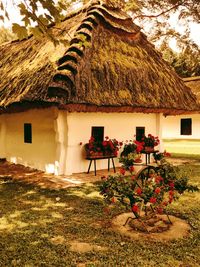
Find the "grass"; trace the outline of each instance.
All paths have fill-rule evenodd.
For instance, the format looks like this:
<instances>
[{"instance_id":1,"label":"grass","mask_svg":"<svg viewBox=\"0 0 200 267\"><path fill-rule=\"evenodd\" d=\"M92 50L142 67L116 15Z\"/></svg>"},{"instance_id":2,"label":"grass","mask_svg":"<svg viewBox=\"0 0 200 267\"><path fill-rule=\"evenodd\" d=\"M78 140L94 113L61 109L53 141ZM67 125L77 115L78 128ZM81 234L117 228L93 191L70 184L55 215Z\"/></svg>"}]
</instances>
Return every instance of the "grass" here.
<instances>
[{"instance_id":1,"label":"grass","mask_svg":"<svg viewBox=\"0 0 200 267\"><path fill-rule=\"evenodd\" d=\"M200 140L190 139L192 140L181 139L183 140L177 139L166 139L164 140L163 140L166 151L170 152L178 156L183 155L191 156L196 155L194 156L199 155L199 159L200 157Z\"/></svg>"},{"instance_id":2,"label":"grass","mask_svg":"<svg viewBox=\"0 0 200 267\"><path fill-rule=\"evenodd\" d=\"M170 209L170 213L185 219L193 226L190 236L186 238L167 242L157 242L149 240L144 240L132 241L126 237L112 231L109 227L111 218L124 210L118 207L114 207L109 215L104 212L104 203L98 192L98 184L87 184L81 187L58 191L54 190L41 189L35 186L13 181L5 177L0 179L0 266L34 267L73 266L131 266L152 267L156 266L171 267L187 267L200 266L200 192L196 193L185 193ZM99 250L82 253L74 252L70 250L70 243L74 240L87 243L105 248L107 250ZM200 165L186 165L182 167L184 170L190 168L192 171L191 181L200 186Z\"/></svg>"}]
</instances>

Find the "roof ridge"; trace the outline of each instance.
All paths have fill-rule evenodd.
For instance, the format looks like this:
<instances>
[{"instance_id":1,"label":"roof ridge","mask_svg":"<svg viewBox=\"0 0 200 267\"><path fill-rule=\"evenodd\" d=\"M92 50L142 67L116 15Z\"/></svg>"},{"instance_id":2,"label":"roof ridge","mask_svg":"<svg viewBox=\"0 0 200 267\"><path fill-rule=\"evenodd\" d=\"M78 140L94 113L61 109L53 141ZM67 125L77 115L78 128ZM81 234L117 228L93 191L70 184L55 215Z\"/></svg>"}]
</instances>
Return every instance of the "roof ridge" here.
<instances>
[{"instance_id":1,"label":"roof ridge","mask_svg":"<svg viewBox=\"0 0 200 267\"><path fill-rule=\"evenodd\" d=\"M69 47L64 54L58 61L57 73L53 76L53 82L49 85L48 92L48 97L55 97L59 94L61 96L66 97L75 96L76 92L75 87L75 77L78 71L78 64L81 59L84 55L85 50L92 38L93 30L99 23L100 20L103 20L115 30L120 32L129 36L137 36L140 31L140 27L136 26L133 22L130 16L125 15L121 19L120 16L116 16L115 12L109 10L104 6L100 5L100 1L96 1L92 4L88 5L88 9L86 11L86 17L82 21L76 30L73 37L70 42L70 46ZM132 24L130 27L119 24L117 26L116 20L132 22ZM71 55L72 51L74 55ZM85 10L84 8L81 10ZM114 8L111 9L114 10Z\"/></svg>"},{"instance_id":2,"label":"roof ridge","mask_svg":"<svg viewBox=\"0 0 200 267\"><path fill-rule=\"evenodd\" d=\"M184 82L188 82L198 80L200 80L200 76L196 76L192 77L182 78Z\"/></svg>"}]
</instances>

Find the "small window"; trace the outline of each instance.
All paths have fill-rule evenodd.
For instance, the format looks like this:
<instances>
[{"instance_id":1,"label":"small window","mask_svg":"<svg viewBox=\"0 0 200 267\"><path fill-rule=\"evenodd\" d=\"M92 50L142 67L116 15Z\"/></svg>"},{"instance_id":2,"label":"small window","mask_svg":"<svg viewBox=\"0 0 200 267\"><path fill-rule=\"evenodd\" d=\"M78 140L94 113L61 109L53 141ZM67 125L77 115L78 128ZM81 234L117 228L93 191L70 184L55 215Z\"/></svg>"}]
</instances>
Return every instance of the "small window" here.
<instances>
[{"instance_id":1,"label":"small window","mask_svg":"<svg viewBox=\"0 0 200 267\"><path fill-rule=\"evenodd\" d=\"M145 127L136 127L136 140L138 141L142 141L140 140L144 137L145 133Z\"/></svg>"},{"instance_id":2,"label":"small window","mask_svg":"<svg viewBox=\"0 0 200 267\"><path fill-rule=\"evenodd\" d=\"M95 141L97 141L102 142L104 138L104 127L92 127L92 132L91 136L94 137Z\"/></svg>"},{"instance_id":3,"label":"small window","mask_svg":"<svg viewBox=\"0 0 200 267\"><path fill-rule=\"evenodd\" d=\"M188 119L181 119L181 135L191 135L192 133L192 119L190 118L186 118Z\"/></svg>"},{"instance_id":4,"label":"small window","mask_svg":"<svg viewBox=\"0 0 200 267\"><path fill-rule=\"evenodd\" d=\"M32 125L29 123L24 123L24 143L32 143Z\"/></svg>"}]
</instances>

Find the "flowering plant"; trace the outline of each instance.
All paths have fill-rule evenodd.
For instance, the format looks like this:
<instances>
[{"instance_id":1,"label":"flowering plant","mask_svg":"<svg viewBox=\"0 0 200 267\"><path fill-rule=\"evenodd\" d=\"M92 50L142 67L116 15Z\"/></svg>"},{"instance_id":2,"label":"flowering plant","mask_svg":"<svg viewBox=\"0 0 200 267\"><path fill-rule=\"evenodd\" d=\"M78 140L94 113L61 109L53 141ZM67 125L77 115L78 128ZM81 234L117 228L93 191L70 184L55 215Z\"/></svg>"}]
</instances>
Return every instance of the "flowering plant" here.
<instances>
[{"instance_id":1,"label":"flowering plant","mask_svg":"<svg viewBox=\"0 0 200 267\"><path fill-rule=\"evenodd\" d=\"M103 177L103 181L100 187L100 192L108 203L115 203L119 202L134 213L135 218L141 218L140 212L144 209L146 216L149 206L150 206L153 211L160 214L164 212L169 204L178 199L178 196L187 190L192 192L199 190L198 187L188 184L188 179L186 175L177 167L175 167L169 163L167 161L163 160L161 165L157 167L147 166L139 175L134 173L134 168L129 169L128 171L122 168L120 171L120 173L114 176Z\"/></svg>"},{"instance_id":2,"label":"flowering plant","mask_svg":"<svg viewBox=\"0 0 200 267\"><path fill-rule=\"evenodd\" d=\"M108 135L106 138L105 136L105 140L102 142L103 150L103 154L106 155L112 155L117 156L119 150L119 146L120 147L122 146L122 142L119 142L115 139L109 139Z\"/></svg>"},{"instance_id":3,"label":"flowering plant","mask_svg":"<svg viewBox=\"0 0 200 267\"><path fill-rule=\"evenodd\" d=\"M97 155L99 156L103 155L102 150L102 142L96 141L94 137L90 137L89 141L84 146L88 157L89 156Z\"/></svg>"},{"instance_id":4,"label":"flowering plant","mask_svg":"<svg viewBox=\"0 0 200 267\"><path fill-rule=\"evenodd\" d=\"M140 153L143 148L143 146L141 146L141 143L135 140L134 141L130 140L130 141L125 143L122 153L121 153L119 161L122 163L123 168L127 170L136 163L141 163L141 157Z\"/></svg>"},{"instance_id":5,"label":"flowering plant","mask_svg":"<svg viewBox=\"0 0 200 267\"><path fill-rule=\"evenodd\" d=\"M155 161L157 162L165 158L166 157L171 157L171 154L169 152L163 151L165 152L160 152L158 153L154 152L153 155Z\"/></svg>"},{"instance_id":6,"label":"flowering plant","mask_svg":"<svg viewBox=\"0 0 200 267\"><path fill-rule=\"evenodd\" d=\"M157 146L160 142L159 138L156 136L156 137L150 134L146 135L148 136L145 136L141 139L144 147L153 147Z\"/></svg>"},{"instance_id":7,"label":"flowering plant","mask_svg":"<svg viewBox=\"0 0 200 267\"><path fill-rule=\"evenodd\" d=\"M96 141L94 137L90 137L89 142L85 144L85 149L88 157L89 156L107 156L112 155L117 156L119 149L119 147L123 144L115 139L111 139L107 136L103 142L99 141Z\"/></svg>"}]
</instances>

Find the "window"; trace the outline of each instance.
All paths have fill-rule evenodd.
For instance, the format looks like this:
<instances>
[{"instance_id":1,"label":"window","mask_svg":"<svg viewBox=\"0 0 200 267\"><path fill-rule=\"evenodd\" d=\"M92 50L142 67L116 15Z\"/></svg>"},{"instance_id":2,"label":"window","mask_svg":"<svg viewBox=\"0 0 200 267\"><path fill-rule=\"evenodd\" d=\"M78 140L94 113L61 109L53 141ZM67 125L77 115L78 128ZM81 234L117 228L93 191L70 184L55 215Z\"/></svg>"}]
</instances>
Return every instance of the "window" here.
<instances>
[{"instance_id":1,"label":"window","mask_svg":"<svg viewBox=\"0 0 200 267\"><path fill-rule=\"evenodd\" d=\"M32 125L29 123L24 123L24 143L32 143Z\"/></svg>"},{"instance_id":2,"label":"window","mask_svg":"<svg viewBox=\"0 0 200 267\"><path fill-rule=\"evenodd\" d=\"M181 135L191 135L192 133L192 119L190 118L186 118L188 119L181 119Z\"/></svg>"},{"instance_id":3,"label":"window","mask_svg":"<svg viewBox=\"0 0 200 267\"><path fill-rule=\"evenodd\" d=\"M95 141L99 141L102 142L104 138L104 127L92 127L92 132L91 136L95 138Z\"/></svg>"},{"instance_id":4,"label":"window","mask_svg":"<svg viewBox=\"0 0 200 267\"><path fill-rule=\"evenodd\" d=\"M136 127L136 139L137 141L141 141L142 138L145 134L145 127Z\"/></svg>"}]
</instances>

